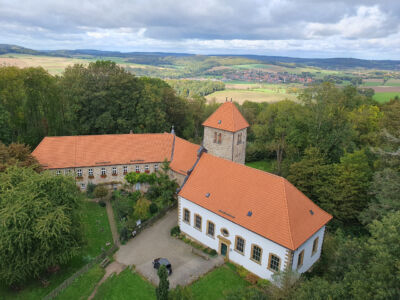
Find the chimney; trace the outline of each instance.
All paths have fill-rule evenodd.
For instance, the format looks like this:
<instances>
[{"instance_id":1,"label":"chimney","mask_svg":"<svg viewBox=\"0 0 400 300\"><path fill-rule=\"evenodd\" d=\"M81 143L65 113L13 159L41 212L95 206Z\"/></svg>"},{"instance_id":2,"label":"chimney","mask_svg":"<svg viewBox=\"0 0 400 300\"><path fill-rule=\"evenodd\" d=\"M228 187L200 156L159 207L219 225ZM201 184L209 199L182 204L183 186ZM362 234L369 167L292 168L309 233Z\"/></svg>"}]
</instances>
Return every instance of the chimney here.
<instances>
[{"instance_id":1,"label":"chimney","mask_svg":"<svg viewBox=\"0 0 400 300\"><path fill-rule=\"evenodd\" d=\"M174 125L172 125L171 134L174 134L175 136Z\"/></svg>"},{"instance_id":2,"label":"chimney","mask_svg":"<svg viewBox=\"0 0 400 300\"><path fill-rule=\"evenodd\" d=\"M133 130L130 130L129 134L133 134Z\"/></svg>"},{"instance_id":3,"label":"chimney","mask_svg":"<svg viewBox=\"0 0 400 300\"><path fill-rule=\"evenodd\" d=\"M228 102L228 98L227 96L225 102Z\"/></svg>"},{"instance_id":4,"label":"chimney","mask_svg":"<svg viewBox=\"0 0 400 300\"><path fill-rule=\"evenodd\" d=\"M232 102L232 97L231 100L230 102Z\"/></svg>"}]
</instances>

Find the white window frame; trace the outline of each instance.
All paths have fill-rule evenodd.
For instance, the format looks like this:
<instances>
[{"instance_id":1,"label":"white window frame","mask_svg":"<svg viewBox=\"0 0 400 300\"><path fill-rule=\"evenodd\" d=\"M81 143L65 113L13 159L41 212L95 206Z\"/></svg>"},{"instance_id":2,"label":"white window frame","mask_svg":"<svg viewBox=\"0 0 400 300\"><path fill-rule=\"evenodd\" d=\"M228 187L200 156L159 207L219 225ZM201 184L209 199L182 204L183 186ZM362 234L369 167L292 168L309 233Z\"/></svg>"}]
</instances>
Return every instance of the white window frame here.
<instances>
[{"instance_id":1,"label":"white window frame","mask_svg":"<svg viewBox=\"0 0 400 300\"><path fill-rule=\"evenodd\" d=\"M86 189L86 187L85 183L81 183L81 189L84 190Z\"/></svg>"},{"instance_id":2,"label":"white window frame","mask_svg":"<svg viewBox=\"0 0 400 300\"><path fill-rule=\"evenodd\" d=\"M88 176L94 176L94 173L92 168L89 168L88 171Z\"/></svg>"},{"instance_id":3,"label":"white window frame","mask_svg":"<svg viewBox=\"0 0 400 300\"><path fill-rule=\"evenodd\" d=\"M135 172L140 172L140 167L141 166L137 165L135 167Z\"/></svg>"},{"instance_id":4,"label":"white window frame","mask_svg":"<svg viewBox=\"0 0 400 300\"><path fill-rule=\"evenodd\" d=\"M140 191L141 187L141 183L139 181L137 184L136 182L135 189L136 191Z\"/></svg>"},{"instance_id":5,"label":"white window frame","mask_svg":"<svg viewBox=\"0 0 400 300\"><path fill-rule=\"evenodd\" d=\"M77 177L82 177L83 175L82 169L77 169Z\"/></svg>"},{"instance_id":6,"label":"white window frame","mask_svg":"<svg viewBox=\"0 0 400 300\"><path fill-rule=\"evenodd\" d=\"M58 176L61 175L61 170L56 170L56 173L54 173Z\"/></svg>"},{"instance_id":7,"label":"white window frame","mask_svg":"<svg viewBox=\"0 0 400 300\"><path fill-rule=\"evenodd\" d=\"M128 167L127 166L123 166L123 173L126 174L128 173Z\"/></svg>"},{"instance_id":8,"label":"white window frame","mask_svg":"<svg viewBox=\"0 0 400 300\"><path fill-rule=\"evenodd\" d=\"M102 176L106 175L106 169L107 168L103 167L101 169L101 174Z\"/></svg>"},{"instance_id":9,"label":"white window frame","mask_svg":"<svg viewBox=\"0 0 400 300\"><path fill-rule=\"evenodd\" d=\"M158 172L159 166L160 165L156 164L154 166L154 171L157 172Z\"/></svg>"},{"instance_id":10,"label":"white window frame","mask_svg":"<svg viewBox=\"0 0 400 300\"><path fill-rule=\"evenodd\" d=\"M112 167L112 175L117 175L117 167Z\"/></svg>"}]
</instances>

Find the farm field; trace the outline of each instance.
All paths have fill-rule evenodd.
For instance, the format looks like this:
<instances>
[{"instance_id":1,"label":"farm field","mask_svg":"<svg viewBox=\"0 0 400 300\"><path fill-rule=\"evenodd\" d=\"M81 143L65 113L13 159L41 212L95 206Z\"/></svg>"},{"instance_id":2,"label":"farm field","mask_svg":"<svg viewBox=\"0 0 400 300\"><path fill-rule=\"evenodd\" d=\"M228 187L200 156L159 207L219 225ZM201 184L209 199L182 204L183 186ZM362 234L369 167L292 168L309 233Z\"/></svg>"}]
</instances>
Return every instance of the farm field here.
<instances>
[{"instance_id":1,"label":"farm field","mask_svg":"<svg viewBox=\"0 0 400 300\"><path fill-rule=\"evenodd\" d=\"M64 71L65 68L74 64L83 64L85 65L94 60L89 59L83 59L62 57L42 56L31 55L19 54L7 54L3 55L0 55L0 66L16 66L20 68L32 67L36 67L41 66L51 74L55 75L60 74Z\"/></svg>"},{"instance_id":2,"label":"farm field","mask_svg":"<svg viewBox=\"0 0 400 300\"><path fill-rule=\"evenodd\" d=\"M218 91L206 96L207 101L215 100L217 103L221 103L225 102L226 98L230 99L231 98L236 102L241 104L247 100L254 102L276 102L288 99L292 100L296 100L296 96L292 94L276 93L267 92L263 91L245 90L235 90L231 89L231 90Z\"/></svg>"},{"instance_id":3,"label":"farm field","mask_svg":"<svg viewBox=\"0 0 400 300\"><path fill-rule=\"evenodd\" d=\"M138 68L147 68L147 66L126 62L123 58L113 57L95 57L79 58L63 57L43 56L37 55L15 54L5 54L0 56L0 66L16 66L20 68L35 67L41 66L51 74L54 75L59 75L69 66L76 64L81 64L86 65L90 62L93 62L99 59L105 60L109 60L113 61L118 64L125 67Z\"/></svg>"},{"instance_id":4,"label":"farm field","mask_svg":"<svg viewBox=\"0 0 400 300\"><path fill-rule=\"evenodd\" d=\"M238 83L228 83L225 85L226 89L224 90L215 92L206 96L207 101L215 100L218 104L226 101L226 97L231 98L235 101L241 104L246 100L256 102L274 102L281 101L287 99L292 100L296 100L296 94L286 92L289 85L267 84L256 84L248 83L244 84ZM291 89L295 86L290 85Z\"/></svg>"},{"instance_id":5,"label":"farm field","mask_svg":"<svg viewBox=\"0 0 400 300\"><path fill-rule=\"evenodd\" d=\"M374 97L372 98L378 102L382 103L387 102L396 97L397 95L400 99L400 91L398 92L383 92L375 93Z\"/></svg>"}]
</instances>

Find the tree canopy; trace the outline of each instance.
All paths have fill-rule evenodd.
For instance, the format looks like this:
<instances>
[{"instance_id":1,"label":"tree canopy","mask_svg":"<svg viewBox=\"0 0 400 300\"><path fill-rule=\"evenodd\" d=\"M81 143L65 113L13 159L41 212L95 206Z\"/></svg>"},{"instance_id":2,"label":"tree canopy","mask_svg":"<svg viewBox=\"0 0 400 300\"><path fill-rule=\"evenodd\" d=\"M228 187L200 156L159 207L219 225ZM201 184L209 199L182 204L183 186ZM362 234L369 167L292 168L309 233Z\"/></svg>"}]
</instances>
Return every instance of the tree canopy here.
<instances>
[{"instance_id":1,"label":"tree canopy","mask_svg":"<svg viewBox=\"0 0 400 300\"><path fill-rule=\"evenodd\" d=\"M0 173L0 281L10 285L19 284L33 277L39 277L41 273L49 267L68 262L80 249L82 241L82 233L80 219L80 208L82 199L73 179L62 176L55 176L48 173L38 174L31 169L13 166Z\"/></svg>"}]
</instances>

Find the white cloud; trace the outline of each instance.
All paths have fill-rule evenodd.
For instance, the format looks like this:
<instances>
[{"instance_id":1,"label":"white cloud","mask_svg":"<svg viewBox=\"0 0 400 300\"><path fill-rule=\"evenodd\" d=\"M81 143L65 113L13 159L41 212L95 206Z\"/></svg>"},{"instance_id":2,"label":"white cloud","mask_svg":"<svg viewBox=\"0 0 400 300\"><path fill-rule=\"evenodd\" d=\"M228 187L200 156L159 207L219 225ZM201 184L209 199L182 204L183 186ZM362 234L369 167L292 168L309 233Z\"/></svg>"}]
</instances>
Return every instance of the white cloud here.
<instances>
[{"instance_id":1,"label":"white cloud","mask_svg":"<svg viewBox=\"0 0 400 300\"><path fill-rule=\"evenodd\" d=\"M111 0L0 0L0 43L18 44L36 49L87 48L104 50L139 51L190 52L194 53L287 55L296 56L350 56L364 58L383 58L400 59L400 1L396 0L323 0L249 0L245 1L239 0L149 0L145 1Z\"/></svg>"}]
</instances>

